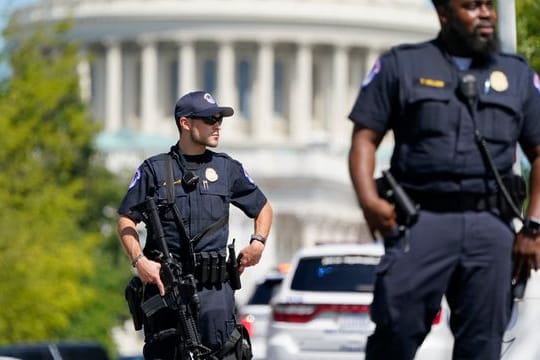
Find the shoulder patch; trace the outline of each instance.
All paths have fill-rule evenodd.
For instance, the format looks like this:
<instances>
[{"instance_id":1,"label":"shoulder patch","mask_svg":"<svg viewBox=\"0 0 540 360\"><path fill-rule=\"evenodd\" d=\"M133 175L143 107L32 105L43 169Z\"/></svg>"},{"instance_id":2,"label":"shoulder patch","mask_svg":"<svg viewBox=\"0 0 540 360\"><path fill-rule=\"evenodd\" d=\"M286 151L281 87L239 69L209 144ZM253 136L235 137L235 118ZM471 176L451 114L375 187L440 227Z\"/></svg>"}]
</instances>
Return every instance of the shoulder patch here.
<instances>
[{"instance_id":1,"label":"shoulder patch","mask_svg":"<svg viewBox=\"0 0 540 360\"><path fill-rule=\"evenodd\" d=\"M244 173L244 175L248 181L252 184L256 184L255 183L251 177L249 175L243 166L242 165L242 169Z\"/></svg>"},{"instance_id":2,"label":"shoulder patch","mask_svg":"<svg viewBox=\"0 0 540 360\"><path fill-rule=\"evenodd\" d=\"M538 91L540 94L540 79L539 75L535 72L534 74L533 72L533 84L534 86Z\"/></svg>"},{"instance_id":3,"label":"shoulder patch","mask_svg":"<svg viewBox=\"0 0 540 360\"><path fill-rule=\"evenodd\" d=\"M380 72L381 68L381 61L379 56L375 62L375 63L370 71L364 80L362 81L361 88L363 88L370 84L377 74Z\"/></svg>"},{"instance_id":4,"label":"shoulder patch","mask_svg":"<svg viewBox=\"0 0 540 360\"><path fill-rule=\"evenodd\" d=\"M141 176L141 172L140 168L138 168L135 173L128 188L129 189L133 188L138 182L140 180Z\"/></svg>"}]
</instances>

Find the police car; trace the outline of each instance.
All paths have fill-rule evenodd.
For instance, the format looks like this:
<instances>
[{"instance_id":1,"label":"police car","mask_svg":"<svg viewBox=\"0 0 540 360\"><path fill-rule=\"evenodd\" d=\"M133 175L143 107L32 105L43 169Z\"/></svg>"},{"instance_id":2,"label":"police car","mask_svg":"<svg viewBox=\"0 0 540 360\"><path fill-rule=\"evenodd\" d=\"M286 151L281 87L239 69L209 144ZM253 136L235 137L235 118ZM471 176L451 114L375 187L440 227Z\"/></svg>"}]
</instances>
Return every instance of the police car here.
<instances>
[{"instance_id":1,"label":"police car","mask_svg":"<svg viewBox=\"0 0 540 360\"><path fill-rule=\"evenodd\" d=\"M301 249L293 258L290 271L285 278L279 292L272 300L272 319L268 329L267 360L298 359L308 360L339 359L361 359L368 335L375 329L368 315L372 297L375 269L384 251L381 244L328 244Z\"/></svg>"}]
</instances>

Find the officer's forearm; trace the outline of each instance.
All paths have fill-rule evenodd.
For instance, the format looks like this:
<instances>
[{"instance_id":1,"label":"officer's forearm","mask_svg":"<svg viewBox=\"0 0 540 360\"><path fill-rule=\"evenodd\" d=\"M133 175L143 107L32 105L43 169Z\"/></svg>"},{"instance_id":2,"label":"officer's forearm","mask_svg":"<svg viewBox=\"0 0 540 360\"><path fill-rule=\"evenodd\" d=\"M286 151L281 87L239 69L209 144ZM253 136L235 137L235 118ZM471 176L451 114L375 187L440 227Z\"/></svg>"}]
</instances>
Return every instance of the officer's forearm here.
<instances>
[{"instance_id":1,"label":"officer's forearm","mask_svg":"<svg viewBox=\"0 0 540 360\"><path fill-rule=\"evenodd\" d=\"M129 218L124 216L120 216L118 223L118 232L120 240L124 249L126 253L129 257L132 262L136 257L142 253L141 246L140 246L138 233L136 229L136 223Z\"/></svg>"},{"instance_id":2,"label":"officer's forearm","mask_svg":"<svg viewBox=\"0 0 540 360\"><path fill-rule=\"evenodd\" d=\"M272 222L273 212L268 200L255 219L254 224L254 234L263 236L266 240L269 234Z\"/></svg>"},{"instance_id":3,"label":"officer's forearm","mask_svg":"<svg viewBox=\"0 0 540 360\"><path fill-rule=\"evenodd\" d=\"M349 154L349 171L353 186L359 203L362 208L368 204L378 199L377 191L373 177L375 166L375 153L381 137L376 133L368 129L355 129L352 136L351 146Z\"/></svg>"},{"instance_id":4,"label":"officer's forearm","mask_svg":"<svg viewBox=\"0 0 540 360\"><path fill-rule=\"evenodd\" d=\"M531 167L529 189L530 189L529 196L529 203L527 212L527 216L536 218L540 218L540 145L534 149L528 152L528 156L531 163Z\"/></svg>"}]
</instances>

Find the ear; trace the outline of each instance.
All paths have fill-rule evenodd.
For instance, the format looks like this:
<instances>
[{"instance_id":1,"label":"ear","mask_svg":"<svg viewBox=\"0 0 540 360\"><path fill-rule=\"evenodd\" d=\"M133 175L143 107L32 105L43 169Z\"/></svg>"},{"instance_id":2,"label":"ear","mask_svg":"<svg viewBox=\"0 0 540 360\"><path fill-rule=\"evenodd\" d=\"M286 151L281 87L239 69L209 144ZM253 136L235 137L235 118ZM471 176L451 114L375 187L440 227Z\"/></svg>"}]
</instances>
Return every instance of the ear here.
<instances>
[{"instance_id":1,"label":"ear","mask_svg":"<svg viewBox=\"0 0 540 360\"><path fill-rule=\"evenodd\" d=\"M443 28L448 25L449 21L450 21L449 14L449 10L447 6L446 6L441 5L436 7L436 11L442 28Z\"/></svg>"},{"instance_id":2,"label":"ear","mask_svg":"<svg viewBox=\"0 0 540 360\"><path fill-rule=\"evenodd\" d=\"M187 117L182 116L177 120L179 124L179 128L183 130L190 131L191 129L191 123Z\"/></svg>"}]
</instances>

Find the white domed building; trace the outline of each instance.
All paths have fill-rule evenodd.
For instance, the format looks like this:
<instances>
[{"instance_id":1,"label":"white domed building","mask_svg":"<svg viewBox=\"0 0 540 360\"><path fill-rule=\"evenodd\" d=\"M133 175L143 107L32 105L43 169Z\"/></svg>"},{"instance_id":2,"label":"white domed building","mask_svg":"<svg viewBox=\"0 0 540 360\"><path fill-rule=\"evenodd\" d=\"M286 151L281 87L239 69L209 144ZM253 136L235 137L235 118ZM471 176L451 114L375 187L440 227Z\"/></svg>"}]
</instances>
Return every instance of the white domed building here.
<instances>
[{"instance_id":1,"label":"white domed building","mask_svg":"<svg viewBox=\"0 0 540 360\"><path fill-rule=\"evenodd\" d=\"M39 0L37 4L20 9L13 15L28 23L58 21L67 17L75 20L71 35L81 43L90 60L80 65L82 94L88 102L94 117L104 125L97 142L100 150L107 154L107 165L111 170L132 172L146 156L167 150L178 139L172 113L175 100L188 90L205 89L213 93L221 105L231 105L236 111L234 117L224 120L219 151L224 151L241 161L254 179L269 197L275 212L274 225L261 266L245 274L247 286L278 262L287 261L295 249L318 242L367 241L369 237L348 176L347 157L352 125L347 119L362 80L380 53L397 43L422 41L434 36L439 28L431 3L426 0ZM252 231L252 223L233 211L231 222L231 237L236 237L241 245L246 244ZM381 149L380 158L388 158L388 149Z\"/></svg>"}]
</instances>

